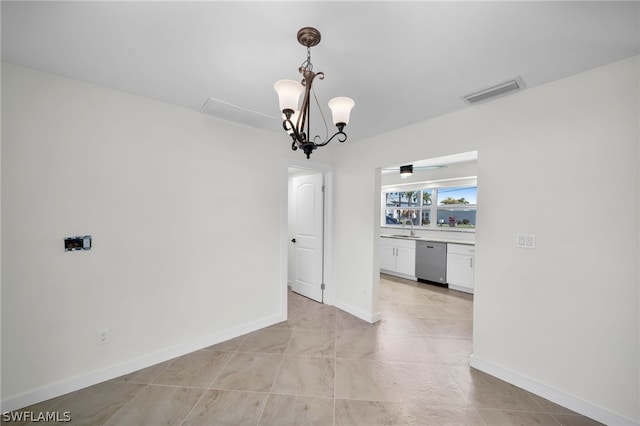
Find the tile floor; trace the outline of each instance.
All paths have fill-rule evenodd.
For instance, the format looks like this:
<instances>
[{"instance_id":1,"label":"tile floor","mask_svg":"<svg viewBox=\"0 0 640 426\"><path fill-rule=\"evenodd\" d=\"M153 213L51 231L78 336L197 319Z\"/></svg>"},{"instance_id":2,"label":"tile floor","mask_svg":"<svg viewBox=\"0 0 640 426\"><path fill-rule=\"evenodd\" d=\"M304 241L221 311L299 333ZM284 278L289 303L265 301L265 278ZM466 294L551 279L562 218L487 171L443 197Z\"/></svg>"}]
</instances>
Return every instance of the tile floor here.
<instances>
[{"instance_id":1,"label":"tile floor","mask_svg":"<svg viewBox=\"0 0 640 426\"><path fill-rule=\"evenodd\" d=\"M542 425L594 425L598 423L469 367L472 332L472 295L382 275L380 292L381 322L371 325L330 306L319 304L293 293L289 296L289 320L202 350L24 409L37 414L41 411L70 412L74 425L278 425L479 425L483 426Z\"/></svg>"}]
</instances>

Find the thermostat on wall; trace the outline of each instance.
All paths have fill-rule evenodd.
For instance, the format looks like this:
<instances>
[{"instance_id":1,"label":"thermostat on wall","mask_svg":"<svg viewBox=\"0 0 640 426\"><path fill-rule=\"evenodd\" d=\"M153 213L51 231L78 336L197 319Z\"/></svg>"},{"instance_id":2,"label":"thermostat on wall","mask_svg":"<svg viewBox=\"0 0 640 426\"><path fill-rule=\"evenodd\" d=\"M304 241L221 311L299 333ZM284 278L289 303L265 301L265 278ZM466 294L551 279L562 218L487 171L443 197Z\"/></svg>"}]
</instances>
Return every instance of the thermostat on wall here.
<instances>
[{"instance_id":1,"label":"thermostat on wall","mask_svg":"<svg viewBox=\"0 0 640 426\"><path fill-rule=\"evenodd\" d=\"M80 236L65 238L64 243L65 251L79 250L83 249L84 250L90 250L92 243L92 238L89 234L81 237Z\"/></svg>"}]
</instances>

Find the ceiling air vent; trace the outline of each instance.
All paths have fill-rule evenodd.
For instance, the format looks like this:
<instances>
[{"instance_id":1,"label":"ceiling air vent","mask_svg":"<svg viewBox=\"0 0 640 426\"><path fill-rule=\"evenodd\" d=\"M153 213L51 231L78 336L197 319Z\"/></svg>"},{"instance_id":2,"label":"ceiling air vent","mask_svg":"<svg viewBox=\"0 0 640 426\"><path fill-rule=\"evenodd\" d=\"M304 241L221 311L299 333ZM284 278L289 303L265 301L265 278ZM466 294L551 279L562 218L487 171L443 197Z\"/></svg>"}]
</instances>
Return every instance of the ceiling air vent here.
<instances>
[{"instance_id":1,"label":"ceiling air vent","mask_svg":"<svg viewBox=\"0 0 640 426\"><path fill-rule=\"evenodd\" d=\"M495 98L509 94L513 92L521 90L525 87L521 77L517 77L512 80L502 83L486 89L482 90L463 96L463 98L467 103L472 104L483 102Z\"/></svg>"},{"instance_id":2,"label":"ceiling air vent","mask_svg":"<svg viewBox=\"0 0 640 426\"><path fill-rule=\"evenodd\" d=\"M263 129L277 129L282 124L278 118L239 106L214 98L208 98L200 109L201 113L213 116L225 120L245 125L251 127Z\"/></svg>"}]
</instances>

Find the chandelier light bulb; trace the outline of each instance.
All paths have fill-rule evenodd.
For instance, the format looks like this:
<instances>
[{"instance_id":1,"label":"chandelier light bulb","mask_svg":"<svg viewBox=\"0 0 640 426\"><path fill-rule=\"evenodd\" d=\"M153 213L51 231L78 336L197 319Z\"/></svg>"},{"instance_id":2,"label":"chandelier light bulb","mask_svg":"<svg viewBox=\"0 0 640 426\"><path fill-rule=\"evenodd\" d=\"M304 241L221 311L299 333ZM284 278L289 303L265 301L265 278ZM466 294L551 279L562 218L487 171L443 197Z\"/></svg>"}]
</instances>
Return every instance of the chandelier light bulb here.
<instances>
[{"instance_id":1,"label":"chandelier light bulb","mask_svg":"<svg viewBox=\"0 0 640 426\"><path fill-rule=\"evenodd\" d=\"M280 108L281 111L289 110L296 111L299 109L299 99L304 90L303 86L299 82L292 80L279 80L274 84L274 88L278 95Z\"/></svg>"},{"instance_id":2,"label":"chandelier light bulb","mask_svg":"<svg viewBox=\"0 0 640 426\"><path fill-rule=\"evenodd\" d=\"M327 103L332 112L333 122L335 126L341 123L345 125L349 123L350 113L351 109L354 107L355 103L351 98L345 97L337 97L332 99Z\"/></svg>"}]
</instances>

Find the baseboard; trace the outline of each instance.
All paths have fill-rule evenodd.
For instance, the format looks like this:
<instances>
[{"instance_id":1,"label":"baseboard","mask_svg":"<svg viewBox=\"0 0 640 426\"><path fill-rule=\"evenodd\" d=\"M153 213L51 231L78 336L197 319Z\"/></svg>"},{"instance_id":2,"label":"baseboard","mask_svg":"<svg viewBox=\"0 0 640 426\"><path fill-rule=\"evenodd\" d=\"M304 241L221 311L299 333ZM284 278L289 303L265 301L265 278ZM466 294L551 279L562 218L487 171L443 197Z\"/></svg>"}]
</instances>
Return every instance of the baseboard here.
<instances>
[{"instance_id":1,"label":"baseboard","mask_svg":"<svg viewBox=\"0 0 640 426\"><path fill-rule=\"evenodd\" d=\"M372 324L379 321L381 317L379 312L375 314L370 314L354 307L346 303L342 302L337 302L334 306L356 317Z\"/></svg>"},{"instance_id":2,"label":"baseboard","mask_svg":"<svg viewBox=\"0 0 640 426\"><path fill-rule=\"evenodd\" d=\"M418 279L416 276L410 275L405 274L387 270L381 269L380 272L381 273L409 280L414 281L418 281Z\"/></svg>"},{"instance_id":3,"label":"baseboard","mask_svg":"<svg viewBox=\"0 0 640 426\"><path fill-rule=\"evenodd\" d=\"M23 394L5 399L0 402L0 408L1 412L13 411L103 382L184 355L245 334L287 320L280 314L249 323L220 332L132 360L48 385Z\"/></svg>"},{"instance_id":4,"label":"baseboard","mask_svg":"<svg viewBox=\"0 0 640 426\"><path fill-rule=\"evenodd\" d=\"M458 291L472 294L474 293L474 289L466 287L453 284L449 283L447 288Z\"/></svg>"},{"instance_id":5,"label":"baseboard","mask_svg":"<svg viewBox=\"0 0 640 426\"><path fill-rule=\"evenodd\" d=\"M470 363L471 367L484 372L498 378L571 410L607 425L626 426L640 426L640 424L631 420L584 401L573 396L554 389L511 371L495 365L472 355Z\"/></svg>"}]
</instances>

